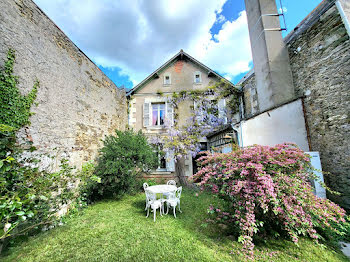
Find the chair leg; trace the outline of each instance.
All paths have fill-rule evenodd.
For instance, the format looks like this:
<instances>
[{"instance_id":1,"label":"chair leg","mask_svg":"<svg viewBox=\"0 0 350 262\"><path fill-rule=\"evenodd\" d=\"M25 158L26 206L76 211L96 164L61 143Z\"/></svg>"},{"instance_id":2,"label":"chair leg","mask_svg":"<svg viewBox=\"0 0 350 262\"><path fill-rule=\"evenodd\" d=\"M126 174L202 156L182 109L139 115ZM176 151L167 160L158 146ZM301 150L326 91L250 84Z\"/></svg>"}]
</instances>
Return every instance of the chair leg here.
<instances>
[{"instance_id":1,"label":"chair leg","mask_svg":"<svg viewBox=\"0 0 350 262\"><path fill-rule=\"evenodd\" d=\"M176 219L176 206L174 206L173 209L174 216Z\"/></svg>"},{"instance_id":2,"label":"chair leg","mask_svg":"<svg viewBox=\"0 0 350 262\"><path fill-rule=\"evenodd\" d=\"M149 209L148 207L147 212L146 218L148 218L149 214Z\"/></svg>"},{"instance_id":3,"label":"chair leg","mask_svg":"<svg viewBox=\"0 0 350 262\"><path fill-rule=\"evenodd\" d=\"M180 213L182 213L182 212L180 208L180 200L178 204Z\"/></svg>"},{"instance_id":4,"label":"chair leg","mask_svg":"<svg viewBox=\"0 0 350 262\"><path fill-rule=\"evenodd\" d=\"M162 204L160 207L160 216L164 216L161 214L163 214L162 209Z\"/></svg>"},{"instance_id":5,"label":"chair leg","mask_svg":"<svg viewBox=\"0 0 350 262\"><path fill-rule=\"evenodd\" d=\"M168 214L169 210L169 204L167 202L167 209L166 216Z\"/></svg>"},{"instance_id":6,"label":"chair leg","mask_svg":"<svg viewBox=\"0 0 350 262\"><path fill-rule=\"evenodd\" d=\"M153 209L154 215L154 223L156 219L156 209Z\"/></svg>"}]
</instances>

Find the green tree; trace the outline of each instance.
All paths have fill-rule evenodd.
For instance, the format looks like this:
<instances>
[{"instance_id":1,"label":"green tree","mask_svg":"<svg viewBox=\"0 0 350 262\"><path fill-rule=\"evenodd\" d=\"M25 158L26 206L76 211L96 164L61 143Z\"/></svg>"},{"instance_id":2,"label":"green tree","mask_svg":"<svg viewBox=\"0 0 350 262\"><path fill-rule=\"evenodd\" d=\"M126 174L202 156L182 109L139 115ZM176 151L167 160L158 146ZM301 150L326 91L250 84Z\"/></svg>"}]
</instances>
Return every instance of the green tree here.
<instances>
[{"instance_id":1,"label":"green tree","mask_svg":"<svg viewBox=\"0 0 350 262\"><path fill-rule=\"evenodd\" d=\"M107 136L103 142L104 146L101 150L97 162L96 175L101 178L101 183L95 184L90 196L92 200L104 197L119 197L134 190L139 184L137 178L139 176L143 173L148 172L157 166L158 158L153 148L148 143L146 138L141 131L136 133L132 130L120 131L116 129L116 135Z\"/></svg>"}]
</instances>

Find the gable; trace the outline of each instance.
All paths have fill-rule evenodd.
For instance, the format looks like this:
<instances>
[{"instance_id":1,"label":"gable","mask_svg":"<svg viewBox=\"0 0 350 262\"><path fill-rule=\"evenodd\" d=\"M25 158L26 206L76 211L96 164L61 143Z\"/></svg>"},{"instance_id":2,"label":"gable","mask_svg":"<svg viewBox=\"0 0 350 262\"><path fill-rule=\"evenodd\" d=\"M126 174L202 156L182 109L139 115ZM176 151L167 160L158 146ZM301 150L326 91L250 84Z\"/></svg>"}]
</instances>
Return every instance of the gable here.
<instances>
[{"instance_id":1,"label":"gable","mask_svg":"<svg viewBox=\"0 0 350 262\"><path fill-rule=\"evenodd\" d=\"M201 67L191 61L187 59L177 59L156 74L158 75L150 79L141 87L134 94L153 94L162 92L163 93L171 93L186 90L186 91L200 89L205 88L210 85L215 84L213 83L219 79L215 76L208 76L208 72ZM201 83L195 83L195 74L200 74L201 78ZM166 76L170 78L170 84L166 84L164 80Z\"/></svg>"},{"instance_id":2,"label":"gable","mask_svg":"<svg viewBox=\"0 0 350 262\"><path fill-rule=\"evenodd\" d=\"M126 95L130 96L134 94L148 94L160 92L175 92L185 90L201 89L201 85L204 86L212 85L214 82L224 78L186 53L181 49L180 52L173 57L131 90ZM201 83L194 85L194 76L195 72L199 72L201 75ZM164 85L164 74L168 74L173 81L168 85ZM225 79L229 83L234 86L232 83Z\"/></svg>"}]
</instances>

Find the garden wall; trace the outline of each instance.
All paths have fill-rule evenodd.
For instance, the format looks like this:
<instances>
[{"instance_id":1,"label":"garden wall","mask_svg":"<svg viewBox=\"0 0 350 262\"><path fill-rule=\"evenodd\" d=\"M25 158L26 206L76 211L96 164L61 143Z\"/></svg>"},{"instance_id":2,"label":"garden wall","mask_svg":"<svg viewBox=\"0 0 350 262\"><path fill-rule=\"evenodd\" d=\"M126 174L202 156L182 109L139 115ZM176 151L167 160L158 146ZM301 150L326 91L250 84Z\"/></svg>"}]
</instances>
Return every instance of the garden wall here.
<instances>
[{"instance_id":1,"label":"garden wall","mask_svg":"<svg viewBox=\"0 0 350 262\"><path fill-rule=\"evenodd\" d=\"M285 38L288 47L295 90L295 97L305 96L304 101L305 116L308 130L310 150L320 152L323 170L334 174L326 176L326 183L332 188L342 193L341 197L327 196L339 203L345 208L350 209L350 91L350 43L348 34L335 4L324 1ZM245 112L247 118L259 114L259 108L255 86L254 74L250 73L241 81L244 89Z\"/></svg>"},{"instance_id":2,"label":"garden wall","mask_svg":"<svg viewBox=\"0 0 350 262\"><path fill-rule=\"evenodd\" d=\"M124 129L127 122L127 104L124 90L117 88L113 82L103 74L97 66L80 50L70 40L31 0L1 0L0 5L0 66L4 63L9 48L16 50L16 62L14 68L14 73L19 76L19 88L25 93L31 89L36 78L40 83L36 101L38 105L31 108L35 113L31 118L31 125L20 131L20 136L24 136L33 142L40 152L57 154L59 158L64 154L70 159L72 164L79 166L82 162L95 158L98 149L101 145L101 139L106 135L114 133L114 129Z\"/></svg>"}]
</instances>

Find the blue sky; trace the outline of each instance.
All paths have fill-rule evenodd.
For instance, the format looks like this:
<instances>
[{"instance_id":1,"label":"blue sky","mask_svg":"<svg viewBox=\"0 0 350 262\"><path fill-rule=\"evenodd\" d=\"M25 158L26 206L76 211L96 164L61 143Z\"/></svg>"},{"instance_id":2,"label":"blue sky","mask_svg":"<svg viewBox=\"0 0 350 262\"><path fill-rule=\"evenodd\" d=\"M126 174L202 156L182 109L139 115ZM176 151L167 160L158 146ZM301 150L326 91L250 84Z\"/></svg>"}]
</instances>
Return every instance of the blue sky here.
<instances>
[{"instance_id":1,"label":"blue sky","mask_svg":"<svg viewBox=\"0 0 350 262\"><path fill-rule=\"evenodd\" d=\"M94 61L109 78L119 87L131 88L141 81L175 54L182 49L223 76L235 83L239 81L245 73L252 68L250 45L245 12L244 0L136 0L132 1L124 0L34 0L37 4L67 35L89 58ZM282 7L285 12L285 18L288 32L283 32L283 37L308 15L321 1L317 0L282 0ZM277 0L278 9L281 9L280 0Z\"/></svg>"}]
</instances>

